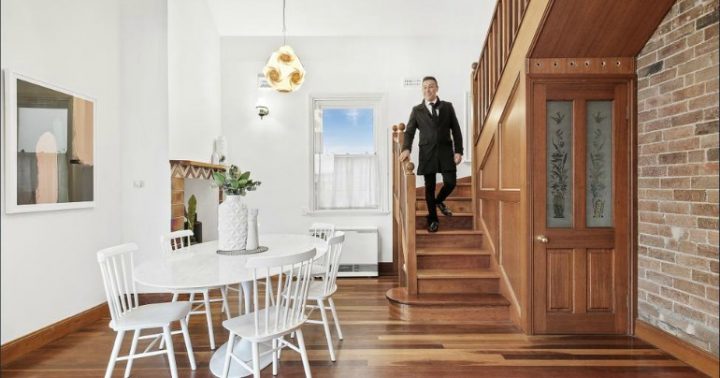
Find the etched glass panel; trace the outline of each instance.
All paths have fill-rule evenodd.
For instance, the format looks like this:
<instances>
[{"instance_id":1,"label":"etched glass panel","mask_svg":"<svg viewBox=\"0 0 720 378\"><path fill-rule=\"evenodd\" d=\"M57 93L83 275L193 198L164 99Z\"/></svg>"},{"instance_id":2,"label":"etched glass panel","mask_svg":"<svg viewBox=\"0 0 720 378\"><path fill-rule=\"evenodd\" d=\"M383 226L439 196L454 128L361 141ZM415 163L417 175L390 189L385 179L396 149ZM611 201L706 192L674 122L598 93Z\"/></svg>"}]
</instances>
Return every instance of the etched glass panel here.
<instances>
[{"instance_id":1,"label":"etched glass panel","mask_svg":"<svg viewBox=\"0 0 720 378\"><path fill-rule=\"evenodd\" d=\"M586 219L587 227L611 227L613 223L612 188L612 101L587 101L587 121L586 191Z\"/></svg>"},{"instance_id":2,"label":"etched glass panel","mask_svg":"<svg viewBox=\"0 0 720 378\"><path fill-rule=\"evenodd\" d=\"M573 205L572 160L572 101L548 101L546 125L547 133L547 145L546 168L547 172L546 205L546 219L547 227L568 228L572 226L573 220Z\"/></svg>"}]
</instances>

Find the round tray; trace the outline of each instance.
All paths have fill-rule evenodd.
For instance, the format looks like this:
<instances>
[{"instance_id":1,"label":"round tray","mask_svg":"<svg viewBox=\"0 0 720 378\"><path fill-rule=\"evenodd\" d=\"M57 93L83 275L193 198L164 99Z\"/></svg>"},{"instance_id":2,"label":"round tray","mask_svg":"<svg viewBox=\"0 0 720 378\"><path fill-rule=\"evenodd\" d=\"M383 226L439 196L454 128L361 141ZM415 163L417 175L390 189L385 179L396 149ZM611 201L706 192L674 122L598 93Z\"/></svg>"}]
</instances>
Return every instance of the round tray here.
<instances>
[{"instance_id":1,"label":"round tray","mask_svg":"<svg viewBox=\"0 0 720 378\"><path fill-rule=\"evenodd\" d=\"M258 248L251 250L241 249L243 250L232 250L228 251L222 250L217 250L216 252L221 255L232 256L248 255L260 253L265 252L269 250L269 248L265 246L259 246Z\"/></svg>"}]
</instances>

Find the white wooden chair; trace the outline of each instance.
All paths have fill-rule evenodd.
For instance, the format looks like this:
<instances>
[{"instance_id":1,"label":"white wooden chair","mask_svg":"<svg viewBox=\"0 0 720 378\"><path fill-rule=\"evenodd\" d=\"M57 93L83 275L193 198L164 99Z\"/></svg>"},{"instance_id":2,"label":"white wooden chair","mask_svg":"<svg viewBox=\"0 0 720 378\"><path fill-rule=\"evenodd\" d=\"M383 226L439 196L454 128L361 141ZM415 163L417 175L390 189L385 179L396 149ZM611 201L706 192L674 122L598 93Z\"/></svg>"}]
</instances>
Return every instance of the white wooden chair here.
<instances>
[{"instance_id":1,"label":"white wooden chair","mask_svg":"<svg viewBox=\"0 0 720 378\"><path fill-rule=\"evenodd\" d=\"M232 358L241 366L251 372L255 378L260 377L259 360L261 354L272 353L273 363L273 375L277 375L278 351L286 346L300 353L306 377L310 378L311 374L301 326L308 319L305 310L308 292L312 280L311 273L312 261L316 254L316 250L312 249L300 254L287 256L267 257L249 257L246 267L253 269L253 311L237 317L224 321L223 325L230 333L222 376L227 378ZM232 352L236 337L241 337L244 341L252 343L252 365L248 365ZM257 277L265 276L264 295L264 306L260 306L258 283ZM293 344L282 337L295 331L298 345ZM259 346L261 344L270 344L270 349L260 354ZM278 277L276 285L271 285L271 275ZM274 297L274 305L270 299Z\"/></svg>"},{"instance_id":2,"label":"white wooden chair","mask_svg":"<svg viewBox=\"0 0 720 378\"><path fill-rule=\"evenodd\" d=\"M189 290L185 289L181 290L170 290L173 294L172 302L176 302L180 294L189 294L189 301L193 307L185 320L189 321L189 315L205 315L207 323L210 344L210 348L214 350L216 348L213 330L211 308L210 303L217 302L222 302L222 310L228 319L231 317L228 305L225 286L214 286L210 287L200 287ZM163 235L161 239L162 246L164 253L182 253L184 248L190 246L190 238L194 233L190 230L179 230ZM220 289L221 298L210 299L210 290ZM203 299L195 300L195 294L201 295ZM165 343L161 342L161 348Z\"/></svg>"},{"instance_id":3,"label":"white wooden chair","mask_svg":"<svg viewBox=\"0 0 720 378\"><path fill-rule=\"evenodd\" d=\"M129 377L134 359L163 354L167 354L172 378L177 377L177 372L170 326L172 322L177 320L180 324L192 370L196 370L196 364L185 318L190 311L191 304L187 302L159 303L149 304L140 306L135 283L133 277L133 254L139 248L133 243L129 243L101 250L97 254L111 317L109 325L117 334L105 374L106 378L110 378L117 361L127 360L125 378ZM118 357L124 336L127 331L134 331L131 347L128 356ZM142 353L136 354L138 339L154 339ZM159 337L163 338L167 346L166 350L149 351L155 344ZM162 328L162 333L158 333L141 336L142 329Z\"/></svg>"},{"instance_id":4,"label":"white wooden chair","mask_svg":"<svg viewBox=\"0 0 720 378\"><path fill-rule=\"evenodd\" d=\"M310 235L318 238L323 240L327 242L330 238L334 236L335 230L335 225L327 223L313 222L310 227ZM318 258L314 263L312 269L312 273L313 277L323 277L325 271L325 267L327 255Z\"/></svg>"},{"instance_id":5,"label":"white wooden chair","mask_svg":"<svg viewBox=\"0 0 720 378\"><path fill-rule=\"evenodd\" d=\"M318 305L309 305L308 307L320 309L321 321L313 320L308 320L307 323L323 325L331 360L335 361L336 359L325 306L323 301L327 300L330 306L335 326L339 339L343 339L340 323L332 297L337 290L337 286L336 282L343 243L345 239L345 232L337 232L328 241L328 250L326 253L326 259L325 270L320 281L313 281L310 288L308 296L308 301L315 301Z\"/></svg>"}]
</instances>

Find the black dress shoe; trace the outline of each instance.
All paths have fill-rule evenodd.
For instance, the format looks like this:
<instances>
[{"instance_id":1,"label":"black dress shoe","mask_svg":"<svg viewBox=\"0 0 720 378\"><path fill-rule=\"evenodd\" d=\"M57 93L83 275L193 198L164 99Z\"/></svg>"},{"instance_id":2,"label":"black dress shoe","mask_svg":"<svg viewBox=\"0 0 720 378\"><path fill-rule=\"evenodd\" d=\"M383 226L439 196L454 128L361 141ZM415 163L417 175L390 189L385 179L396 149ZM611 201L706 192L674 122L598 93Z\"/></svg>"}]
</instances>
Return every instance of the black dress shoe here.
<instances>
[{"instance_id":1,"label":"black dress shoe","mask_svg":"<svg viewBox=\"0 0 720 378\"><path fill-rule=\"evenodd\" d=\"M428 231L432 233L437 232L439 227L439 222L437 221L431 221L428 227Z\"/></svg>"},{"instance_id":2,"label":"black dress shoe","mask_svg":"<svg viewBox=\"0 0 720 378\"><path fill-rule=\"evenodd\" d=\"M438 203L437 206L439 208L443 215L447 216L451 216L453 215L451 210L443 203L441 202L442 203Z\"/></svg>"}]
</instances>

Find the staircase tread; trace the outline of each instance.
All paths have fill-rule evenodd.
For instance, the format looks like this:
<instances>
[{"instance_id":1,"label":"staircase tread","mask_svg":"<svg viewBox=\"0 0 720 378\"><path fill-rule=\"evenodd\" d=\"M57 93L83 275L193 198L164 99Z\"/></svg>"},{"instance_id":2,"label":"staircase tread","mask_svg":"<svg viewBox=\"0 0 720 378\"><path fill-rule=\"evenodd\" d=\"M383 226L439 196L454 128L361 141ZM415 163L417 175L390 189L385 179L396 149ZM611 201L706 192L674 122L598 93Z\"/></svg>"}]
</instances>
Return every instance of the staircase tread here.
<instances>
[{"instance_id":1,"label":"staircase tread","mask_svg":"<svg viewBox=\"0 0 720 378\"><path fill-rule=\"evenodd\" d=\"M460 217L464 217L473 216L473 213L471 212L453 212L453 216ZM416 211L416 216L427 216L429 212L426 210L422 210L424 211Z\"/></svg>"},{"instance_id":2,"label":"staircase tread","mask_svg":"<svg viewBox=\"0 0 720 378\"><path fill-rule=\"evenodd\" d=\"M484 250L477 248L461 248L451 247L447 248L439 247L420 247L416 249L416 255L420 256L425 255L425 256L432 255L448 256L455 255L491 255L491 251Z\"/></svg>"},{"instance_id":3,"label":"staircase tread","mask_svg":"<svg viewBox=\"0 0 720 378\"><path fill-rule=\"evenodd\" d=\"M509 306L510 302L500 294L491 293L475 294L428 294L408 295L406 288L401 287L391 289L386 293L386 297L390 300L404 304L415 305L440 306L454 305L455 306Z\"/></svg>"},{"instance_id":4,"label":"staircase tread","mask_svg":"<svg viewBox=\"0 0 720 378\"><path fill-rule=\"evenodd\" d=\"M500 277L498 273L489 269L417 269L417 277L420 279L431 279L454 278L498 278Z\"/></svg>"},{"instance_id":5,"label":"staircase tread","mask_svg":"<svg viewBox=\"0 0 720 378\"><path fill-rule=\"evenodd\" d=\"M426 235L430 234L445 235L483 235L482 231L476 230L440 230L434 233L430 233L428 230L422 229L424 230L416 230L416 235Z\"/></svg>"}]
</instances>

